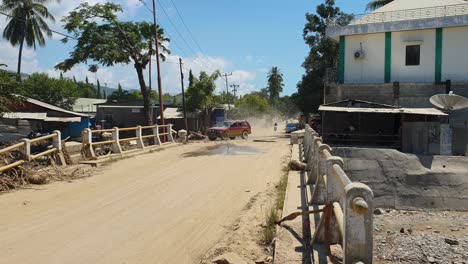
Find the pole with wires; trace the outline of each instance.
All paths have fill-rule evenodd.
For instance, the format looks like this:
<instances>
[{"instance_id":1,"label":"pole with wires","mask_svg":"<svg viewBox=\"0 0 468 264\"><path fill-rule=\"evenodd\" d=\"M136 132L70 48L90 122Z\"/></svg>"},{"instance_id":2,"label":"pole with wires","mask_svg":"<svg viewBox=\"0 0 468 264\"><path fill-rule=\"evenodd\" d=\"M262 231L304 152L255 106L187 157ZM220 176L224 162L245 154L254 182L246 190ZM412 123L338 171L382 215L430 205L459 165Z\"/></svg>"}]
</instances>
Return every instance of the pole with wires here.
<instances>
[{"instance_id":1,"label":"pole with wires","mask_svg":"<svg viewBox=\"0 0 468 264\"><path fill-rule=\"evenodd\" d=\"M159 48L157 24L156 11L156 0L152 0L153 10L152 9L154 23L155 45L156 60L157 72L157 79L159 98L160 121L160 125L163 126L165 125L164 114L163 94L162 87L160 72L160 59ZM162 132L166 134L164 126ZM162 139L163 142L165 142L165 135ZM171 131L168 132L171 133Z\"/></svg>"},{"instance_id":2,"label":"pole with wires","mask_svg":"<svg viewBox=\"0 0 468 264\"><path fill-rule=\"evenodd\" d=\"M230 106L228 98L229 98L229 89L228 80L228 76L232 76L234 74L230 73L230 74L225 73L225 74L221 76L225 78L226 88L226 101L228 105L228 113L230 110ZM227 112L226 114L226 120L228 117Z\"/></svg>"},{"instance_id":3,"label":"pole with wires","mask_svg":"<svg viewBox=\"0 0 468 264\"><path fill-rule=\"evenodd\" d=\"M184 83L184 77L182 69L183 62L182 64L182 58L179 58L180 67L181 81L182 95L183 113L185 129L188 133L188 130L187 115L186 110L185 98Z\"/></svg>"}]
</instances>

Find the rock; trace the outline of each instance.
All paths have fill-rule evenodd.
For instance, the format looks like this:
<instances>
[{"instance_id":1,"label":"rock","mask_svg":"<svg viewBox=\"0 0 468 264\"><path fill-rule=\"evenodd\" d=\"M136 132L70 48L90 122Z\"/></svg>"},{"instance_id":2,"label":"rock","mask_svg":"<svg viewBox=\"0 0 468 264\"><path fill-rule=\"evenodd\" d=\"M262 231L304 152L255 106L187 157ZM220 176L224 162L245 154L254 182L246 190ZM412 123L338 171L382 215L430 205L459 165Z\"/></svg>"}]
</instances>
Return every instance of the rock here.
<instances>
[{"instance_id":1,"label":"rock","mask_svg":"<svg viewBox=\"0 0 468 264\"><path fill-rule=\"evenodd\" d=\"M400 233L405 233L405 229L403 228L401 228L400 231Z\"/></svg>"},{"instance_id":2,"label":"rock","mask_svg":"<svg viewBox=\"0 0 468 264\"><path fill-rule=\"evenodd\" d=\"M459 245L459 243L456 239L446 238L445 237L445 241L447 244L454 245Z\"/></svg>"},{"instance_id":3,"label":"rock","mask_svg":"<svg viewBox=\"0 0 468 264\"><path fill-rule=\"evenodd\" d=\"M234 253L226 253L213 259L212 263L217 264L253 264L253 262L242 259L241 257Z\"/></svg>"},{"instance_id":4,"label":"rock","mask_svg":"<svg viewBox=\"0 0 468 264\"><path fill-rule=\"evenodd\" d=\"M296 160L291 160L289 164L289 168L294 171L303 171L305 170L307 165L306 164Z\"/></svg>"},{"instance_id":5,"label":"rock","mask_svg":"<svg viewBox=\"0 0 468 264\"><path fill-rule=\"evenodd\" d=\"M427 261L430 263L436 263L436 260L432 257L428 256L430 257L427 257Z\"/></svg>"},{"instance_id":6,"label":"rock","mask_svg":"<svg viewBox=\"0 0 468 264\"><path fill-rule=\"evenodd\" d=\"M432 229L432 227L431 226L427 226L426 229Z\"/></svg>"},{"instance_id":7,"label":"rock","mask_svg":"<svg viewBox=\"0 0 468 264\"><path fill-rule=\"evenodd\" d=\"M381 208L377 208L374 210L374 214L376 215L380 215L384 214L385 211Z\"/></svg>"}]
</instances>

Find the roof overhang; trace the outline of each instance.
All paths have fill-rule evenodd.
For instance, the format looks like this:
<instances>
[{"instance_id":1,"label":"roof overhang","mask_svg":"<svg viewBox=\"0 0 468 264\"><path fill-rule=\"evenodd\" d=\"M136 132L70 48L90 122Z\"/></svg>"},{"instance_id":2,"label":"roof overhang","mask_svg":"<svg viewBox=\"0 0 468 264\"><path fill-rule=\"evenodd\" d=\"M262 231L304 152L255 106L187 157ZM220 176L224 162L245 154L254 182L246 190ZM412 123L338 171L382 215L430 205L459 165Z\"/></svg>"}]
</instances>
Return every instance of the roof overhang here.
<instances>
[{"instance_id":1,"label":"roof overhang","mask_svg":"<svg viewBox=\"0 0 468 264\"><path fill-rule=\"evenodd\" d=\"M407 114L420 115L443 116L447 116L449 115L437 109L433 108L366 108L350 107L346 107L328 106L322 105L319 107L319 111L324 112L334 112L357 113L365 113L388 114Z\"/></svg>"},{"instance_id":2,"label":"roof overhang","mask_svg":"<svg viewBox=\"0 0 468 264\"><path fill-rule=\"evenodd\" d=\"M376 23L375 22L369 23L365 22L366 17L361 18L361 23L357 24L353 24L346 26L342 26L328 27L325 34L329 37L337 40L341 36L355 35L379 33L405 31L452 27L467 26L468 24L468 14L464 15L452 16L407 20L391 21Z\"/></svg>"},{"instance_id":3,"label":"roof overhang","mask_svg":"<svg viewBox=\"0 0 468 264\"><path fill-rule=\"evenodd\" d=\"M47 113L37 112L39 113L23 112L11 112L7 113L3 113L2 117L8 119L12 119L33 120L39 120L47 122L81 122L81 117L49 117L48 118Z\"/></svg>"}]
</instances>

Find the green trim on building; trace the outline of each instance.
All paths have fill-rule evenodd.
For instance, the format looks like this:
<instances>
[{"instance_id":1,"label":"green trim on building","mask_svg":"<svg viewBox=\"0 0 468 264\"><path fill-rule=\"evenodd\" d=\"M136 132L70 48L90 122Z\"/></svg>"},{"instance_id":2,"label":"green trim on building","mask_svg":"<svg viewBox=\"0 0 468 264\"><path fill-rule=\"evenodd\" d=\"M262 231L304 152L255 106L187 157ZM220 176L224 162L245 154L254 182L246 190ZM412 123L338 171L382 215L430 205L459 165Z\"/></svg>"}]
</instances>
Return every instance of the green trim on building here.
<instances>
[{"instance_id":1,"label":"green trim on building","mask_svg":"<svg viewBox=\"0 0 468 264\"><path fill-rule=\"evenodd\" d=\"M392 33L390 32L386 32L385 35L385 73L384 77L385 83L390 83L391 81L391 57L392 51L391 53L392 47Z\"/></svg>"},{"instance_id":2,"label":"green trim on building","mask_svg":"<svg viewBox=\"0 0 468 264\"><path fill-rule=\"evenodd\" d=\"M339 56L338 75L338 79L339 83L344 83L345 69L345 36L340 36L339 41Z\"/></svg>"},{"instance_id":3,"label":"green trim on building","mask_svg":"<svg viewBox=\"0 0 468 264\"><path fill-rule=\"evenodd\" d=\"M435 83L441 83L442 79L442 56L443 36L443 29L441 28L437 28L436 31L436 36L435 55Z\"/></svg>"}]
</instances>

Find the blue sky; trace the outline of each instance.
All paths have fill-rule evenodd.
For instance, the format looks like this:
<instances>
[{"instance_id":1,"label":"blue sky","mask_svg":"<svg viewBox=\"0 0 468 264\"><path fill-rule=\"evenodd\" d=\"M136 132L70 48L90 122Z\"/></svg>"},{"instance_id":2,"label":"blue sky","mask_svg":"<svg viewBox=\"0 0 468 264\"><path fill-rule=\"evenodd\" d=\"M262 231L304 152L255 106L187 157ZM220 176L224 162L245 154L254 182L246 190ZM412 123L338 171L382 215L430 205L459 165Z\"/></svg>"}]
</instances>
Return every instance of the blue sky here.
<instances>
[{"instance_id":1,"label":"blue sky","mask_svg":"<svg viewBox=\"0 0 468 264\"><path fill-rule=\"evenodd\" d=\"M201 70L212 71L217 69L233 74L229 81L240 85L239 93L245 93L265 87L267 71L271 66L278 66L284 74L285 86L283 94L288 95L296 91L296 85L304 72L301 65L309 50L302 39L302 32L305 22L305 12L315 12L315 7L324 1L312 0L296 0L292 1L270 0L237 0L233 1L199 0L173 0L188 27L201 48L196 45L183 25L171 0L158 0L158 20L172 38L174 42L169 44L172 53L167 62L162 64L163 90L174 94L180 91L180 77L176 62L180 56L186 62L184 71L192 68L196 74ZM46 72L54 76L60 74L53 70L53 65L66 58L74 43L64 45L59 41L60 37L57 36L47 42L46 46L35 51L28 49L24 51L23 72L29 73L37 71ZM138 89L136 75L132 65L99 69L97 76L102 82L113 88L120 82L125 89ZM113 0L123 6L126 12L120 16L124 20L152 20L150 12L139 0ZM7 63L10 70L15 70L17 55L17 48L13 47L4 40L0 41L0 63ZM50 10L56 16L57 21L84 0L68 0L58 4L49 4ZM347 13L363 13L368 0L338 0L337 5ZM86 65L80 65L64 75L69 77L74 76L78 79L84 79L87 75L92 82L96 76L86 71ZM218 92L226 88L220 80L216 83ZM60 21L51 26L62 33ZM0 31L4 28L5 22L3 17L0 21ZM89 0L90 3L105 2L104 0ZM151 0L145 0L151 7ZM177 31L170 21L175 24Z\"/></svg>"}]
</instances>

